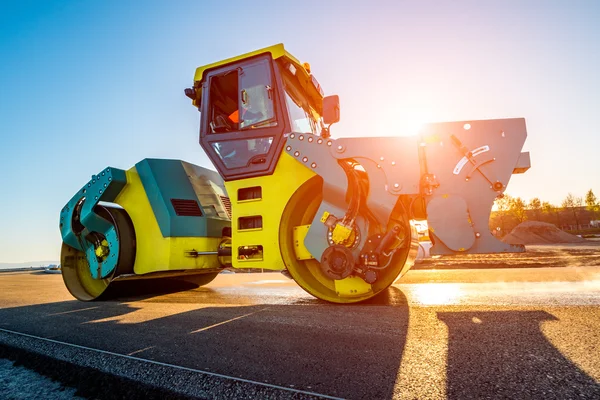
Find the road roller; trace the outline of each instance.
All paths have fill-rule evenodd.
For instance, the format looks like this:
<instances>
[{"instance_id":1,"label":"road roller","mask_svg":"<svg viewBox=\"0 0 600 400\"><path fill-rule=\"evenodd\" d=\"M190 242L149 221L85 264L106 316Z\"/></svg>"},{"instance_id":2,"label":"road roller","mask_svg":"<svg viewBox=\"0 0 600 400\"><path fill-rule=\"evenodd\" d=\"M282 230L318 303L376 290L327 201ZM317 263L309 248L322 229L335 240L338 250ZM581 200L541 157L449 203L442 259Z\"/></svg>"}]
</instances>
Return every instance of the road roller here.
<instances>
[{"instance_id":1,"label":"road roller","mask_svg":"<svg viewBox=\"0 0 600 400\"><path fill-rule=\"evenodd\" d=\"M340 99L336 95L325 96L308 63L302 63L279 44L197 68L192 85L183 91L200 114L199 142L215 169L201 167L179 159L144 159L127 170L109 166L91 177L65 205L60 214L62 276L67 288L76 299L87 301L105 298L113 286L150 279L158 290L166 280L183 279L200 286L209 283L224 269L280 271L316 298L333 303L357 303L372 298L402 277L413 265L419 244L415 223L426 221L432 243L431 255L522 252L525 247L501 242L489 231L489 215L496 198L502 197L512 174L525 172L530 166L529 152L521 152L527 135L524 118L460 121L425 124L415 136L398 136L392 132L366 132L364 137L332 137L332 125L340 120Z\"/></svg>"}]
</instances>

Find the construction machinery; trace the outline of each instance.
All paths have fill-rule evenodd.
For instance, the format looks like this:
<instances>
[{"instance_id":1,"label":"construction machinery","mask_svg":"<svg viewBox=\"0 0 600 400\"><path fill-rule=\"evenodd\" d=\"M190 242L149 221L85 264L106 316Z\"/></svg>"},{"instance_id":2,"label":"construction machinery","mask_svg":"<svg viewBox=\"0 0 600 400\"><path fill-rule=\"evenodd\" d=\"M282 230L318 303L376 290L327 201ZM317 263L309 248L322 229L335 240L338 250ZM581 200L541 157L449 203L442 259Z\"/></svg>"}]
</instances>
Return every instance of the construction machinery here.
<instances>
[{"instance_id":1,"label":"construction machinery","mask_svg":"<svg viewBox=\"0 0 600 400\"><path fill-rule=\"evenodd\" d=\"M525 119L480 120L427 124L417 136L401 137L332 138L330 126L341 118L338 96L326 96L306 63L302 64L280 44L202 67L196 69L193 87L184 90L200 113L200 144L219 173L181 160L144 159L128 170L108 166L79 189L60 213L60 228L63 240L61 259L64 282L74 297L81 300L101 299L115 283L152 278L159 288L161 279L187 279L200 286L209 283L225 268L282 271L313 296L334 303L352 303L369 299L386 289L412 267L419 243L413 221L427 220L432 254L524 252L524 246L504 244L492 235L487 225L494 200L503 194L512 174L525 172L530 166L529 153L520 152L526 138Z\"/></svg>"}]
</instances>

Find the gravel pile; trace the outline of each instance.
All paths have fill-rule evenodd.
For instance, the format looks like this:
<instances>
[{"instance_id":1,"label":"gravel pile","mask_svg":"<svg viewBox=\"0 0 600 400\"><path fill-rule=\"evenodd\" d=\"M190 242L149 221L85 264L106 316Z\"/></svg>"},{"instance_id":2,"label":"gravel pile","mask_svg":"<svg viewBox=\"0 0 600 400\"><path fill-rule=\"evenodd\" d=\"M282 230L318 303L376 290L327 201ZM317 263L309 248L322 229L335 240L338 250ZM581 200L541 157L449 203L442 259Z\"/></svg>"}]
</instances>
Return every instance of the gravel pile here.
<instances>
[{"instance_id":1,"label":"gravel pile","mask_svg":"<svg viewBox=\"0 0 600 400\"><path fill-rule=\"evenodd\" d=\"M511 244L546 244L569 243L577 243L586 242L586 240L577 236L565 232L557 228L555 225L537 221L525 221L517 226L507 235L502 240L503 242Z\"/></svg>"}]
</instances>

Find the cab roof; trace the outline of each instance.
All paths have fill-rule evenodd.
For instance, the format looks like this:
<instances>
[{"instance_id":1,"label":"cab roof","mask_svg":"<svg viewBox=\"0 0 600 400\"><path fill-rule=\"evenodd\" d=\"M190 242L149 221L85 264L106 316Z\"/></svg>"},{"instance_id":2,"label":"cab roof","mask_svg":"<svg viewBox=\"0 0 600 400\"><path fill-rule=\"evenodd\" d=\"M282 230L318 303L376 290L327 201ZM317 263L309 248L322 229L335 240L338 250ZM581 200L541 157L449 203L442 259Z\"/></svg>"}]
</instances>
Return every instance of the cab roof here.
<instances>
[{"instance_id":1,"label":"cab roof","mask_svg":"<svg viewBox=\"0 0 600 400\"><path fill-rule=\"evenodd\" d=\"M283 44L279 43L274 45L223 60L203 66L197 68L194 77L194 84L197 94L197 99L201 98L202 83L206 71L232 63L263 54L271 53L273 60L284 58L286 61L294 65L299 82L311 98L313 104L317 105L316 110L319 114L321 113L323 93L316 82L317 88L314 85L316 81L311 75L309 70L295 57L285 49ZM197 106L196 101L192 103Z\"/></svg>"}]
</instances>

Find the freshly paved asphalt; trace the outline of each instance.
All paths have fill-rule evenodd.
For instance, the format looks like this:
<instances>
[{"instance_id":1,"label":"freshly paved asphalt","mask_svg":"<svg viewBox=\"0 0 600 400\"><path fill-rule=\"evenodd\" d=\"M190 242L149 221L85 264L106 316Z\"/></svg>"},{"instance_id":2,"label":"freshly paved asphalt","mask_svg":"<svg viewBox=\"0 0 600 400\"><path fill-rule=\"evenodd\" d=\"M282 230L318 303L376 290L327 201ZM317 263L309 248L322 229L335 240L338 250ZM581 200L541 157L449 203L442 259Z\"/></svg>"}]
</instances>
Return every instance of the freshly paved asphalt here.
<instances>
[{"instance_id":1,"label":"freshly paved asphalt","mask_svg":"<svg viewBox=\"0 0 600 400\"><path fill-rule=\"evenodd\" d=\"M130 379L148 379L158 373L164 378L156 385L179 393L206 398L282 397L287 387L303 392L288 392L291 398L311 397L309 393L352 399L429 398L600 398L600 267L503 270L412 271L385 294L366 304L346 306L331 305L314 299L281 274L223 274L206 287L175 292L183 287L165 287L162 295L149 295L142 286L135 294L103 302L84 303L73 300L64 287L61 276L38 273L0 273L0 345L27 348L36 353L68 351L67 361L91 368L92 349L106 350L100 363L135 363L119 366ZM245 379L237 389L227 386L228 377ZM202 382L185 374L203 375L201 371L212 373ZM118 362L116 354L132 356ZM65 349L63 342L80 346ZM171 365L188 368L173 371ZM144 359L162 363L145 363ZM18 336L15 332L34 336Z\"/></svg>"}]
</instances>

